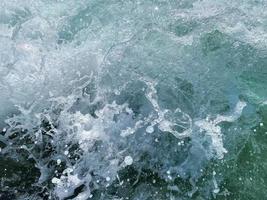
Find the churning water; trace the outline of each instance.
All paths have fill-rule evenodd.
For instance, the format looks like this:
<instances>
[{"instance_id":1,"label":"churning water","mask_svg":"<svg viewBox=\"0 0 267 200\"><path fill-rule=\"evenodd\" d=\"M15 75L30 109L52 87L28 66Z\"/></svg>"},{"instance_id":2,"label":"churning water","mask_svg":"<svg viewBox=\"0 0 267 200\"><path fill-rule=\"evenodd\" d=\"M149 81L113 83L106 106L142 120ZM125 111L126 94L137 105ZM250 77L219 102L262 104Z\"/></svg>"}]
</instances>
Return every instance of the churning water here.
<instances>
[{"instance_id":1,"label":"churning water","mask_svg":"<svg viewBox=\"0 0 267 200\"><path fill-rule=\"evenodd\" d=\"M46 199L101 200L183 200L189 199L204 200L208 199L255 200L267 198L267 50L267 2L263 0L237 0L233 1L221 0L1 0L0 5L0 181L0 199L7 200L11 199L32 200Z\"/></svg>"}]
</instances>

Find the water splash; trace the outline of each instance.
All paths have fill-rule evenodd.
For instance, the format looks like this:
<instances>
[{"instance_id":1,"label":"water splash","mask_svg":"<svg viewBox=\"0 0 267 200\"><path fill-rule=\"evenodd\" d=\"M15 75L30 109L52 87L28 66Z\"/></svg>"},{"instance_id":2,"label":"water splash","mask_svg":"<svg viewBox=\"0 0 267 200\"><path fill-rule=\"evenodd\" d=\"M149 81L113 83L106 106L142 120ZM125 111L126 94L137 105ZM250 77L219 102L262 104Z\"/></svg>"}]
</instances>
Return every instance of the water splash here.
<instances>
[{"instance_id":1,"label":"water splash","mask_svg":"<svg viewBox=\"0 0 267 200\"><path fill-rule=\"evenodd\" d=\"M199 193L199 198L209 199L220 193L220 181L215 179L215 175L204 175L202 170L227 156L225 144L235 145L225 130L223 124L228 123L234 126L244 126L245 132L256 124L256 120L248 120L250 115L254 116L258 103L266 104L266 96L259 82L263 81L266 73L265 42L266 35L264 2L244 1L227 2L206 0L202 1L124 1L68 0L64 1L34 0L23 1L15 0L2 0L0 11L0 129L0 154L19 163L27 163L27 168L34 169L38 172L32 183L34 188L26 187L4 188L2 192L12 192L18 190L13 199L25 198L40 199L44 198L75 199L146 199L152 196L156 199L186 199ZM1 183L8 186L12 178L5 176ZM199 185L203 176L205 176L206 184ZM147 172L152 179L144 178ZM238 122L246 119L250 122Z\"/></svg>"}]
</instances>

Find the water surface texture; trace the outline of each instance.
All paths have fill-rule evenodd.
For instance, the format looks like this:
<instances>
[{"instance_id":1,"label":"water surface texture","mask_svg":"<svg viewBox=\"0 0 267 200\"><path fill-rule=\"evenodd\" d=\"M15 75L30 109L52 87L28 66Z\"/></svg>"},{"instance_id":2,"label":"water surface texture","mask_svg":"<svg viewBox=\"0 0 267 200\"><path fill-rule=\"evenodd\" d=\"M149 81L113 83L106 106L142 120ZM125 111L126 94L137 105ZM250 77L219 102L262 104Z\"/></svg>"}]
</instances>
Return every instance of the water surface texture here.
<instances>
[{"instance_id":1,"label":"water surface texture","mask_svg":"<svg viewBox=\"0 0 267 200\"><path fill-rule=\"evenodd\" d=\"M68 200L210 200L252 200L267 199L267 16L267 2L262 0L42 0L1 0L0 7L0 200Z\"/></svg>"}]
</instances>

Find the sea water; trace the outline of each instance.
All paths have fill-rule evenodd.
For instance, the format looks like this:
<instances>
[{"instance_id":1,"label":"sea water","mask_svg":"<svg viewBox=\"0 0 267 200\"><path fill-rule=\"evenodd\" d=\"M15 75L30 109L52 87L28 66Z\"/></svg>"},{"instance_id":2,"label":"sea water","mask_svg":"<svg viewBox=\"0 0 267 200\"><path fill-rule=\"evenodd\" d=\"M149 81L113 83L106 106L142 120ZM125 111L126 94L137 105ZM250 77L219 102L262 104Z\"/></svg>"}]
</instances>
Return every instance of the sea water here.
<instances>
[{"instance_id":1,"label":"sea water","mask_svg":"<svg viewBox=\"0 0 267 200\"><path fill-rule=\"evenodd\" d=\"M217 0L56 0L1 0L0 7L0 181L0 199L22 199L129 200L144 200L231 199L242 200L265 199L267 195L267 156L267 50L267 2L263 0L239 0L233 1Z\"/></svg>"}]
</instances>

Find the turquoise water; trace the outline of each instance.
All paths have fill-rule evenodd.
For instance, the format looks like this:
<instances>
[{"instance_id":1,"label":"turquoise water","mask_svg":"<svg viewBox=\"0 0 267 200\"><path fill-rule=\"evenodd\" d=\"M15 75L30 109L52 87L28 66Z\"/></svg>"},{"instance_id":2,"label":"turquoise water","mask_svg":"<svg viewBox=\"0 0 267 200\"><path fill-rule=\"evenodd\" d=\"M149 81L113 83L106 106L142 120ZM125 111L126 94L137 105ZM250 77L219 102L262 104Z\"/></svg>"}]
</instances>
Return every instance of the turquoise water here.
<instances>
[{"instance_id":1,"label":"turquoise water","mask_svg":"<svg viewBox=\"0 0 267 200\"><path fill-rule=\"evenodd\" d=\"M163 200L212 199L255 200L267 198L266 156L267 146L267 66L266 2L258 0L238 0L234 2L214 0L160 0L126 1L114 0L2 0L0 4L0 142L0 199L23 199L128 200Z\"/></svg>"}]
</instances>

